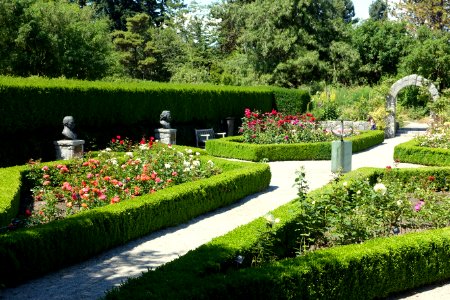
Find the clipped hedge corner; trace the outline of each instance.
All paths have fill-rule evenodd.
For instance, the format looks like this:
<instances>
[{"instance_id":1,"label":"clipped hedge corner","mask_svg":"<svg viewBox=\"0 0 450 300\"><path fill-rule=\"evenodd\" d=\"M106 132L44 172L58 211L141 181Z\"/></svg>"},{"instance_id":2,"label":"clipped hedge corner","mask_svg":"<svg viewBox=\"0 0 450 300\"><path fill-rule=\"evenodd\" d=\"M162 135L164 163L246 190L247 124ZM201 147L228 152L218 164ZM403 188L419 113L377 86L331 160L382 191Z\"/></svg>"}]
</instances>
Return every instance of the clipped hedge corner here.
<instances>
[{"instance_id":1,"label":"clipped hedge corner","mask_svg":"<svg viewBox=\"0 0 450 300\"><path fill-rule=\"evenodd\" d=\"M427 147L423 147L419 146L417 141L413 139L413 140L397 145L394 149L394 159L398 160L403 163L409 163L425 165L432 166L450 166L450 149L433 148Z\"/></svg>"}]
</instances>

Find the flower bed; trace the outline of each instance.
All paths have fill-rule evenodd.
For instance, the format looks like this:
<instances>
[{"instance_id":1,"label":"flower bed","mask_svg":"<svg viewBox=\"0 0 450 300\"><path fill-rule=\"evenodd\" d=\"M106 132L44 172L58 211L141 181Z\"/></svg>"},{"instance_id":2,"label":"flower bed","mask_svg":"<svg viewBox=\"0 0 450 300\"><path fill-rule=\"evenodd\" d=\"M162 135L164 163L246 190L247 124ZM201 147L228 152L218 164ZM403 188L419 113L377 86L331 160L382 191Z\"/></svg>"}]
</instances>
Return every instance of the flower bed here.
<instances>
[{"instance_id":1,"label":"flower bed","mask_svg":"<svg viewBox=\"0 0 450 300\"><path fill-rule=\"evenodd\" d=\"M225 161L206 156L203 161L212 160L224 173L204 179L168 187L155 193L146 194L129 200L80 212L62 219L32 227L20 229L0 234L0 260L2 264L0 271L0 285L11 285L56 269L88 258L105 250L160 229L182 223L204 213L232 203L246 196L267 188L270 181L270 170L267 165ZM6 209L0 212L0 216L5 219L17 211L21 184L25 182L26 168L22 167L0 169L0 175L12 174L17 175L2 181L1 190L8 192L1 195L0 201ZM54 162L54 166L63 162Z\"/></svg>"},{"instance_id":2,"label":"flower bed","mask_svg":"<svg viewBox=\"0 0 450 300\"><path fill-rule=\"evenodd\" d=\"M211 140L206 142L206 149L208 153L215 156L253 161L259 161L263 160L274 161L299 160L326 160L331 159L331 141L337 139L329 128L321 129L313 115L308 113L301 116L283 115L275 111L261 114L246 109L242 127L240 129L242 136ZM384 133L380 131L368 131L362 132L350 130L343 132L336 132L336 134L342 134L346 136L346 140L352 141L352 147L354 153L368 148L383 142L384 140Z\"/></svg>"},{"instance_id":3,"label":"flower bed","mask_svg":"<svg viewBox=\"0 0 450 300\"><path fill-rule=\"evenodd\" d=\"M298 143L288 144L265 144L261 145L244 143L244 138L240 136L209 140L206 144L206 151L211 155L221 157L232 158L258 162L264 159L272 161L307 160L327 160L331 159L331 142ZM352 142L352 150L354 154L384 142L384 131L372 130L370 131L364 131L357 135L346 138L344 139Z\"/></svg>"},{"instance_id":4,"label":"flower bed","mask_svg":"<svg viewBox=\"0 0 450 300\"><path fill-rule=\"evenodd\" d=\"M197 299L201 298L238 299L279 299L283 298L308 299L372 299L450 278L450 232L448 228L403 234L397 234L390 222L378 222L388 224L387 230L374 230L371 238L384 231L391 237L379 237L363 242L356 240L357 244L324 248L323 242L316 244L310 237L328 238L335 245L337 238L347 236L334 230L341 225L346 226L347 222L329 220L324 222L324 211L320 209L318 223L309 223L311 234L305 233L305 206L300 208L298 199L275 210L273 214L280 222L268 221L260 218L204 245L182 257L136 279L131 279L119 288L115 288L107 294L106 299L161 299ZM404 209L404 213L426 218L442 199L435 202L430 198L425 198L422 204L412 201L417 195L410 194L399 206L395 197L400 189L395 189L395 184L411 182L412 177L431 182L434 189L448 188L449 168L405 169L389 173L381 169L366 168L348 173L341 181L328 185L309 194L304 200L311 205L321 205L325 202L340 203L331 197L343 194L337 199L353 199L364 193L374 198L372 204L366 201L366 205L378 205L396 211ZM256 267L251 267L255 257L260 257L261 252L268 254L287 258L260 264ZM355 212L356 207L347 203L340 208L348 207L350 217L359 215ZM332 206L328 212L331 216L341 214L342 210ZM314 228L324 227L326 234L317 234ZM383 220L392 220L389 212ZM321 249L312 251L311 244ZM398 224L408 224L403 218ZM402 195L410 191L406 188ZM267 240L270 231L272 238ZM348 243L346 239L339 243Z\"/></svg>"},{"instance_id":5,"label":"flower bed","mask_svg":"<svg viewBox=\"0 0 450 300\"><path fill-rule=\"evenodd\" d=\"M206 162L198 152L191 149L154 142L153 137L148 141L142 139L139 145L133 145L125 139L121 139L117 136L118 140L112 138L112 147L94 154L88 152L85 158L72 161L66 164L60 163L53 165L31 162L27 176L32 187L32 199L24 211L27 217L25 226L30 226L63 218L77 212L116 203L142 195L155 192L179 184L207 178L220 173L220 169L210 160ZM111 150L134 150L126 152L115 152Z\"/></svg>"}]
</instances>

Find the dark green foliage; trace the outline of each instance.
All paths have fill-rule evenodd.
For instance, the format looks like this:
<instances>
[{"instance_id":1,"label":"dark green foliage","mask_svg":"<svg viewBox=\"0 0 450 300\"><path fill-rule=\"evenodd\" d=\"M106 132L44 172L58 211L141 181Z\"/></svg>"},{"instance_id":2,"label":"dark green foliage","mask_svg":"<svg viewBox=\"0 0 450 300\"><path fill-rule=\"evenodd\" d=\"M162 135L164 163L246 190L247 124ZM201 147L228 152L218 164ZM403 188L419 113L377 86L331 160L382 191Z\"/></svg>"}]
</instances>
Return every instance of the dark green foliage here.
<instances>
[{"instance_id":1,"label":"dark green foliage","mask_svg":"<svg viewBox=\"0 0 450 300\"><path fill-rule=\"evenodd\" d=\"M410 163L433 166L450 166L450 150L448 149L436 148L420 147L417 141L413 140L397 145L394 149L394 158L399 161L405 163Z\"/></svg>"},{"instance_id":2,"label":"dark green foliage","mask_svg":"<svg viewBox=\"0 0 450 300\"><path fill-rule=\"evenodd\" d=\"M241 137L228 137L230 138L211 140L206 143L206 149L209 155L247 160L258 162L265 158L271 161L302 160L327 160L331 158L331 142L306 143L290 144L280 144L260 145L243 143ZM384 141L384 132L380 131L367 131L359 135L348 138L352 143L352 148L354 153L361 151L381 143Z\"/></svg>"},{"instance_id":3,"label":"dark green foliage","mask_svg":"<svg viewBox=\"0 0 450 300\"><path fill-rule=\"evenodd\" d=\"M105 250L165 227L172 226L185 222L199 215L230 204L248 195L264 190L269 184L271 176L269 167L265 164L252 164L239 162L229 162L221 160L215 160L216 165L227 171L219 175L206 179L180 185L130 200L77 214L65 219L27 229L22 229L8 233L0 234L0 260L2 264L0 271L0 284L11 285L56 269L88 258ZM5 197L9 196L11 203L17 201L15 191L11 190ZM13 178L8 181L16 190L19 183ZM0 173L4 172L9 169L0 169Z\"/></svg>"},{"instance_id":4,"label":"dark green foliage","mask_svg":"<svg viewBox=\"0 0 450 300\"><path fill-rule=\"evenodd\" d=\"M450 228L433 230L387 238L380 238L355 245L341 246L309 253L303 256L285 259L255 268L249 268L252 250L260 238L259 234L264 228L265 222L260 218L204 245L184 256L138 278L129 280L120 288L115 288L107 294L106 299L284 299L366 299L381 298L397 292L444 280L450 278ZM279 243L278 249L295 247L296 216L299 212L297 201L293 201L274 210L273 215L282 220L275 228ZM406 180L416 175L423 176L433 175L437 178L444 178L450 175L449 168L398 169L398 176ZM384 169L364 168L344 175L343 181L355 178L368 178L375 183L377 177L383 175ZM310 196L314 197L327 192L328 186L312 192ZM238 254L244 256L244 262L240 265L234 261ZM287 256L294 254L288 251L280 254Z\"/></svg>"},{"instance_id":5,"label":"dark green foliage","mask_svg":"<svg viewBox=\"0 0 450 300\"><path fill-rule=\"evenodd\" d=\"M13 0L9 1L0 1L0 73L21 76L40 75L38 76L77 78L94 80L109 75L115 64L112 44L110 39L107 19L96 16L91 6L81 9L76 5L70 4L65 1L21 0Z\"/></svg>"},{"instance_id":6,"label":"dark green foliage","mask_svg":"<svg viewBox=\"0 0 450 300\"><path fill-rule=\"evenodd\" d=\"M299 89L272 88L275 99L276 110L286 115L296 115L304 113L310 109L309 105L311 101L311 98L308 91Z\"/></svg>"},{"instance_id":7,"label":"dark green foliage","mask_svg":"<svg viewBox=\"0 0 450 300\"><path fill-rule=\"evenodd\" d=\"M376 0L372 2L372 3L369 7L369 15L372 20L376 21L383 20L387 20L388 16L388 8L387 1L385 0Z\"/></svg>"},{"instance_id":8,"label":"dark green foliage","mask_svg":"<svg viewBox=\"0 0 450 300\"><path fill-rule=\"evenodd\" d=\"M145 82L91 82L57 79L0 77L0 137L3 146L0 150L0 165L4 166L24 163L31 158L41 158L45 161L54 159L53 141L61 139L62 120L65 115L73 115L76 122L76 131L80 139L86 140L85 150L104 148L111 138L117 135L126 136L136 141L144 136L148 138L154 135L154 128L160 128L159 117L162 110L171 110L173 120L172 127L177 128L177 144L195 145L194 128L204 128L213 127L218 131L221 121L228 117L235 117L238 121L243 115L245 108L269 111L273 108L273 92L267 88L251 88L221 87L201 85L180 85ZM17 136L22 140L17 143Z\"/></svg>"},{"instance_id":9,"label":"dark green foliage","mask_svg":"<svg viewBox=\"0 0 450 300\"><path fill-rule=\"evenodd\" d=\"M360 25L355 28L352 32L352 45L359 52L361 60L361 67L359 72L365 79L368 83L376 83L384 76L393 76L397 74L397 66L401 59L407 52L408 47L412 41L412 37L408 34L405 23L389 21L374 21L370 19L365 21Z\"/></svg>"}]
</instances>

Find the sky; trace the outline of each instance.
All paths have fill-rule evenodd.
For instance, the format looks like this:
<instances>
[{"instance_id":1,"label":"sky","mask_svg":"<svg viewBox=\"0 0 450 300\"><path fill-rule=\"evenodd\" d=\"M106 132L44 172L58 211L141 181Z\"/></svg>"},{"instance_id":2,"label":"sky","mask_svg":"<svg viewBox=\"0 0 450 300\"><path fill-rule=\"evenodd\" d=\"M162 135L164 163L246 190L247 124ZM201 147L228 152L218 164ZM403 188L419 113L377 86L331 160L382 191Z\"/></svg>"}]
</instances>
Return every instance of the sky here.
<instances>
[{"instance_id":1,"label":"sky","mask_svg":"<svg viewBox=\"0 0 450 300\"><path fill-rule=\"evenodd\" d=\"M369 12L368 14L369 7L373 0L353 0L353 5L354 3L356 17L360 18L361 19L367 19L369 16ZM207 5L212 3L216 1L214 0L195 0L195 1L199 4L203 5ZM184 3L189 4L194 1L194 0L185 0Z\"/></svg>"}]
</instances>

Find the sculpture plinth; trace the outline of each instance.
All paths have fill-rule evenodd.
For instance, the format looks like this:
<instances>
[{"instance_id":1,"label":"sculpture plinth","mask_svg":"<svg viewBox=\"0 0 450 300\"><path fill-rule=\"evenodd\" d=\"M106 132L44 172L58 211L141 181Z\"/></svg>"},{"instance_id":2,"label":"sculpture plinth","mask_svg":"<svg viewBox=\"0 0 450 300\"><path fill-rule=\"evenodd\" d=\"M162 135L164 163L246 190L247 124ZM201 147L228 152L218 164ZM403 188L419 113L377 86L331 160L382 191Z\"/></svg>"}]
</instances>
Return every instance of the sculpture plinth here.
<instances>
[{"instance_id":1,"label":"sculpture plinth","mask_svg":"<svg viewBox=\"0 0 450 300\"><path fill-rule=\"evenodd\" d=\"M176 143L176 134L177 130L176 129L172 129L158 128L160 129L155 129L155 139L159 140L162 143L166 144L170 144L175 145Z\"/></svg>"},{"instance_id":2,"label":"sculpture plinth","mask_svg":"<svg viewBox=\"0 0 450 300\"><path fill-rule=\"evenodd\" d=\"M75 158L79 158L83 157L84 151L84 145L85 141L83 140L60 140L54 142L56 153L56 159L59 160L66 160Z\"/></svg>"}]
</instances>

